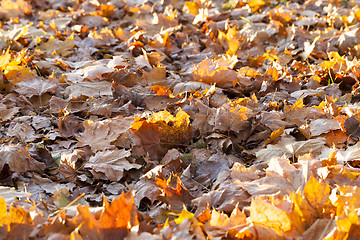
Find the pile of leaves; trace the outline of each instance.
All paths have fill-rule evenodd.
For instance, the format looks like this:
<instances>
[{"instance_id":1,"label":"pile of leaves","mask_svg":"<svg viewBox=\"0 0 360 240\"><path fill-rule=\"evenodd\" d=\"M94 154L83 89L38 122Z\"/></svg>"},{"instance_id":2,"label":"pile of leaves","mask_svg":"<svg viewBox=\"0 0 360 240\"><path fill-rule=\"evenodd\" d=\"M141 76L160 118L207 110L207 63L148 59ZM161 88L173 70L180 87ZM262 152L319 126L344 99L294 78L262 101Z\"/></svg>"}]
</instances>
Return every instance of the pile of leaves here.
<instances>
[{"instance_id":1,"label":"pile of leaves","mask_svg":"<svg viewBox=\"0 0 360 240\"><path fill-rule=\"evenodd\" d=\"M0 185L0 239L273 239L357 239L360 235L360 168L360 103L360 3L356 1L330 0L199 0L193 1L167 0L1 0L0 5Z\"/></svg>"}]
</instances>

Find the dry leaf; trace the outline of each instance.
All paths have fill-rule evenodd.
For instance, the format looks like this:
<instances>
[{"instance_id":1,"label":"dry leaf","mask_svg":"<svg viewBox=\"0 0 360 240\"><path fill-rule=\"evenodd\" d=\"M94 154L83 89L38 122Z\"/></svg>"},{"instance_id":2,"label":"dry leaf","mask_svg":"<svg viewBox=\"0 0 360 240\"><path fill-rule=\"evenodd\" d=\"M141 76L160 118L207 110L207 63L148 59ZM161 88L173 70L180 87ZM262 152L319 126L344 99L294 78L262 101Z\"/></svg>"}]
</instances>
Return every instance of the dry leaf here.
<instances>
[{"instance_id":1,"label":"dry leaf","mask_svg":"<svg viewBox=\"0 0 360 240\"><path fill-rule=\"evenodd\" d=\"M91 156L88 162L84 166L85 168L89 168L93 174L95 179L102 179L99 173L103 174L111 181L119 181L123 177L124 171L127 171L131 169L140 169L141 165L129 162L127 158L131 156L131 152L124 150L109 150L105 151L98 151L95 156Z\"/></svg>"},{"instance_id":2,"label":"dry leaf","mask_svg":"<svg viewBox=\"0 0 360 240\"><path fill-rule=\"evenodd\" d=\"M224 57L221 59L216 60L210 59L206 59L201 62L196 66L194 68L193 79L196 81L201 81L210 84L215 84L220 87L225 88L230 88L237 79L237 75L235 71L231 70L237 62L237 60L235 56L232 57Z\"/></svg>"}]
</instances>

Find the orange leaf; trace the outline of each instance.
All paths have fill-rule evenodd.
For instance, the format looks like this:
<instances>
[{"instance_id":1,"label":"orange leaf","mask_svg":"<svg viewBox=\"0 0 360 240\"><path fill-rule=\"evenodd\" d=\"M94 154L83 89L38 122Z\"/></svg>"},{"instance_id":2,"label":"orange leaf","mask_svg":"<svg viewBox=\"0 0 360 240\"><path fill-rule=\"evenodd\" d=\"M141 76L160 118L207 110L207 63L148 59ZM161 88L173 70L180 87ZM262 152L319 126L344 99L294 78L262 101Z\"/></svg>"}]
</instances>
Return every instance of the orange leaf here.
<instances>
[{"instance_id":1,"label":"orange leaf","mask_svg":"<svg viewBox=\"0 0 360 240\"><path fill-rule=\"evenodd\" d=\"M252 10L252 12L255 12L259 9L267 4L265 1L261 0L249 0L248 3L249 6Z\"/></svg>"},{"instance_id":2,"label":"orange leaf","mask_svg":"<svg viewBox=\"0 0 360 240\"><path fill-rule=\"evenodd\" d=\"M330 188L328 183L322 183L317 180L312 176L306 184L302 193L301 192L295 193L290 193L290 198L293 204L293 210L290 215L294 222L296 222L296 227L301 231L303 230L315 222L316 219L321 218L330 218L330 214L334 211L334 207L329 199L330 195Z\"/></svg>"},{"instance_id":3,"label":"orange leaf","mask_svg":"<svg viewBox=\"0 0 360 240\"><path fill-rule=\"evenodd\" d=\"M171 95L171 90L168 88L166 88L160 85L154 85L156 86L152 86L151 89L152 91L156 92L156 95L160 96L162 95L169 96L170 93Z\"/></svg>"},{"instance_id":4,"label":"orange leaf","mask_svg":"<svg viewBox=\"0 0 360 240\"><path fill-rule=\"evenodd\" d=\"M134 196L129 192L125 194L122 192L121 196L113 201L110 205L104 196L104 209L102 213L98 222L101 237L98 239L123 239L128 235L129 229L139 224L137 216L136 208L134 204Z\"/></svg>"},{"instance_id":5,"label":"orange leaf","mask_svg":"<svg viewBox=\"0 0 360 240\"><path fill-rule=\"evenodd\" d=\"M206 59L202 61L196 66L194 66L193 73L193 79L196 81L201 81L210 84L216 83L217 86L224 88L230 88L237 79L237 73L232 69L238 61L236 56L234 55L231 57L224 57L220 59L214 60L216 59Z\"/></svg>"},{"instance_id":6,"label":"orange leaf","mask_svg":"<svg viewBox=\"0 0 360 240\"><path fill-rule=\"evenodd\" d=\"M5 200L1 197L0 198L0 226L1 226L5 224L6 224L7 216L7 208Z\"/></svg>"},{"instance_id":7,"label":"orange leaf","mask_svg":"<svg viewBox=\"0 0 360 240\"><path fill-rule=\"evenodd\" d=\"M170 185L172 179L171 175L168 179L169 180L163 180L159 178L156 177L155 182L164 192L166 196L172 197L175 194L180 195L182 187L181 186L181 181L179 177L175 175L174 176L177 182L175 189L174 187Z\"/></svg>"},{"instance_id":8,"label":"orange leaf","mask_svg":"<svg viewBox=\"0 0 360 240\"><path fill-rule=\"evenodd\" d=\"M121 196L113 201L110 205L104 196L104 209L101 215L99 222L101 228L106 229L116 228L117 229L128 229L133 226L138 225L136 210L134 203L134 196L129 192L125 194L122 192Z\"/></svg>"},{"instance_id":9,"label":"orange leaf","mask_svg":"<svg viewBox=\"0 0 360 240\"><path fill-rule=\"evenodd\" d=\"M285 129L285 124L283 127L277 130L272 132L269 140L268 138L265 143L265 145L266 145L272 142L283 134Z\"/></svg>"},{"instance_id":10,"label":"orange leaf","mask_svg":"<svg viewBox=\"0 0 360 240\"><path fill-rule=\"evenodd\" d=\"M278 81L279 73L277 69L273 67L272 68L268 68L266 72L266 74L267 74L272 77L273 81Z\"/></svg>"},{"instance_id":11,"label":"orange leaf","mask_svg":"<svg viewBox=\"0 0 360 240\"><path fill-rule=\"evenodd\" d=\"M343 131L339 129L340 130L331 131L326 134L325 135L326 140L326 144L331 147L333 146L338 147L343 147L348 139L348 137Z\"/></svg>"}]
</instances>

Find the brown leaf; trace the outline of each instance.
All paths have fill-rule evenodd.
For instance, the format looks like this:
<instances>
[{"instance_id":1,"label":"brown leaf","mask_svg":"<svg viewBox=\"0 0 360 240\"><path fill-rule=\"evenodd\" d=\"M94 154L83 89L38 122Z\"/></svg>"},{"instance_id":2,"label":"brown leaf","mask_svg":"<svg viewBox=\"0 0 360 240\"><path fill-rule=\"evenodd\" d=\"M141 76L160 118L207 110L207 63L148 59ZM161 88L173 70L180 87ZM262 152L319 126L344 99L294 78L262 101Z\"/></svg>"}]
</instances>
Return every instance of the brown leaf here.
<instances>
[{"instance_id":1,"label":"brown leaf","mask_svg":"<svg viewBox=\"0 0 360 240\"><path fill-rule=\"evenodd\" d=\"M130 127L133 121L134 117L130 117L126 118L117 118L109 119L101 121L94 121L88 120L83 122L84 129L83 133L76 136L78 140L78 146L90 146L93 151L104 150L109 149L113 149L116 147L113 144L121 134L125 133Z\"/></svg>"},{"instance_id":2,"label":"brown leaf","mask_svg":"<svg viewBox=\"0 0 360 240\"><path fill-rule=\"evenodd\" d=\"M111 85L111 84L112 83L104 81L106 82L83 82L68 86L65 90L64 94L69 98L67 99L82 97L80 96L85 96L89 98L91 97L102 96L112 96Z\"/></svg>"},{"instance_id":3,"label":"brown leaf","mask_svg":"<svg viewBox=\"0 0 360 240\"><path fill-rule=\"evenodd\" d=\"M252 113L251 109L250 109L246 107L239 106L238 110L237 108L232 109L228 109L224 107L219 108L215 116L215 129L219 130L224 132L231 131L238 133L245 130L249 129L250 125L250 121L248 121L249 117Z\"/></svg>"},{"instance_id":4,"label":"brown leaf","mask_svg":"<svg viewBox=\"0 0 360 240\"><path fill-rule=\"evenodd\" d=\"M57 120L59 132L60 132L61 136L67 138L76 136L83 131L84 131L84 128L79 120L75 115L71 114L62 117L58 119Z\"/></svg>"},{"instance_id":5,"label":"brown leaf","mask_svg":"<svg viewBox=\"0 0 360 240\"><path fill-rule=\"evenodd\" d=\"M1 158L0 167L2 170L6 164L10 167L10 171L20 174L32 171L39 172L43 172L46 168L45 164L41 163L37 161L31 157L30 156L26 148L18 145L2 145L0 149L0 156Z\"/></svg>"},{"instance_id":6,"label":"brown leaf","mask_svg":"<svg viewBox=\"0 0 360 240\"><path fill-rule=\"evenodd\" d=\"M95 179L102 179L100 173L104 174L109 180L114 181L118 181L122 179L124 171L132 169L140 169L141 165L134 163L128 162L130 161L126 159L131 156L131 152L124 150L108 150L104 151L98 151L95 156L91 156L88 162L84 166L84 168L88 168L93 174Z\"/></svg>"}]
</instances>

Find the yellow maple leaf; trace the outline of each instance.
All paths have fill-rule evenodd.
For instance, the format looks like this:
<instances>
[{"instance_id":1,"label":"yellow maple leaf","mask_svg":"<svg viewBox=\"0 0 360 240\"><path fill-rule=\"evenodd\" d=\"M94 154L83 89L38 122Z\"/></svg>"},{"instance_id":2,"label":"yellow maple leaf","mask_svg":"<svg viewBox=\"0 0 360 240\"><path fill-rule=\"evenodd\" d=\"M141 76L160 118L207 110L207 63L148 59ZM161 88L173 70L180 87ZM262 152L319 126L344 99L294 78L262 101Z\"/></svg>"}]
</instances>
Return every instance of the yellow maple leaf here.
<instances>
[{"instance_id":1,"label":"yellow maple leaf","mask_svg":"<svg viewBox=\"0 0 360 240\"><path fill-rule=\"evenodd\" d=\"M8 218L8 222L9 224L14 223L27 224L31 224L32 222L32 220L28 211L26 211L23 207L14 205L16 206L11 206L9 211Z\"/></svg>"},{"instance_id":2,"label":"yellow maple leaf","mask_svg":"<svg viewBox=\"0 0 360 240\"><path fill-rule=\"evenodd\" d=\"M290 193L290 198L293 205L293 211L289 214L294 224L300 233L303 231L314 223L316 219L321 218L329 218L331 213L335 211L335 208L332 204L329 198L331 190L328 184L323 183L319 182L316 178L312 176L306 184L304 188L303 192L294 193Z\"/></svg>"},{"instance_id":3,"label":"yellow maple leaf","mask_svg":"<svg viewBox=\"0 0 360 240\"><path fill-rule=\"evenodd\" d=\"M339 216L339 220L336 221L336 223L340 230L347 233L350 231L352 225L359 225L359 217L356 211L355 210L354 206L350 206L350 210L347 211L347 213L343 212L343 217L341 216Z\"/></svg>"},{"instance_id":4,"label":"yellow maple leaf","mask_svg":"<svg viewBox=\"0 0 360 240\"><path fill-rule=\"evenodd\" d=\"M236 53L240 46L240 40L239 42L240 37L241 36L237 37L238 33L238 30L235 28L237 27L230 27L227 31L227 33L220 31L219 30L218 36L219 42L223 45L224 45L228 48L226 53L230 55L232 55Z\"/></svg>"},{"instance_id":5,"label":"yellow maple leaf","mask_svg":"<svg viewBox=\"0 0 360 240\"><path fill-rule=\"evenodd\" d=\"M276 81L274 82L278 81L279 77L279 72L276 68L272 67L270 68L268 68L266 72L266 74L267 74L272 77L273 81Z\"/></svg>"},{"instance_id":6,"label":"yellow maple leaf","mask_svg":"<svg viewBox=\"0 0 360 240\"><path fill-rule=\"evenodd\" d=\"M273 230L279 235L282 236L284 232L290 231L292 227L292 223L290 218L285 211L259 198L255 198L251 203L250 208L250 217L252 222L269 227Z\"/></svg>"},{"instance_id":7,"label":"yellow maple leaf","mask_svg":"<svg viewBox=\"0 0 360 240\"><path fill-rule=\"evenodd\" d=\"M179 214L178 218L174 219L175 223L179 224L186 219L192 219L194 216L194 214L188 211L184 205L182 212Z\"/></svg>"},{"instance_id":8,"label":"yellow maple leaf","mask_svg":"<svg viewBox=\"0 0 360 240\"><path fill-rule=\"evenodd\" d=\"M4 71L4 75L5 75L7 80L12 83L17 83L35 76L35 73L31 71L28 67L19 65L8 65Z\"/></svg>"},{"instance_id":9,"label":"yellow maple leaf","mask_svg":"<svg viewBox=\"0 0 360 240\"><path fill-rule=\"evenodd\" d=\"M9 82L13 84L35 76L36 75L35 73L31 71L31 69L26 66L25 55L27 54L26 51L20 51L15 58L11 60L11 54L8 49L5 54L3 54L0 58L0 71L3 71L4 75Z\"/></svg>"}]
</instances>

